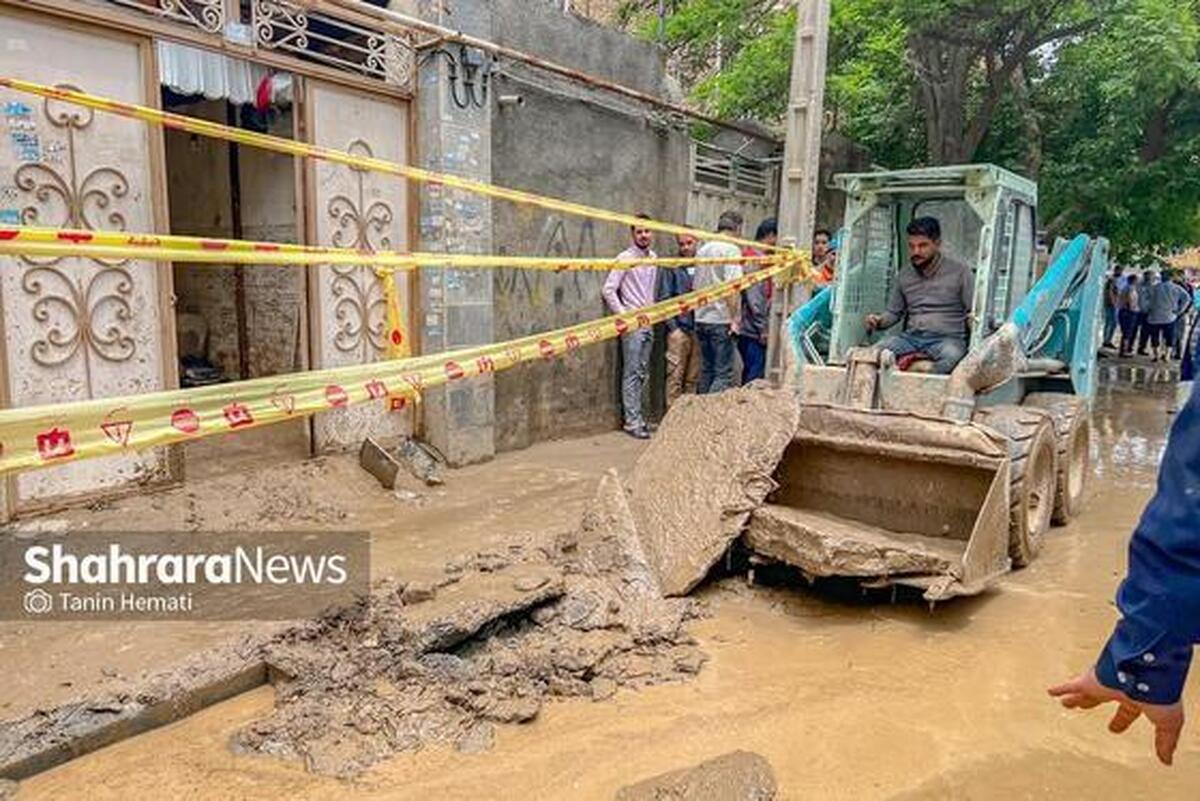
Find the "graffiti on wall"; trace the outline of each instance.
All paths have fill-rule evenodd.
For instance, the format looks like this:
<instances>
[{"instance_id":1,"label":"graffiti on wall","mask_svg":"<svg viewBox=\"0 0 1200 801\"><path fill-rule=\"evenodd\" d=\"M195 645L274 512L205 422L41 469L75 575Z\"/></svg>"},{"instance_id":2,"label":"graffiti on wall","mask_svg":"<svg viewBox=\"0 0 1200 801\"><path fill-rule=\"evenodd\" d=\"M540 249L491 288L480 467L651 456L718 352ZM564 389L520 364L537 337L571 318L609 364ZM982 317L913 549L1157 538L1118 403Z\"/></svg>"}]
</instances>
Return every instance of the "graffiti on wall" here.
<instances>
[{"instance_id":1,"label":"graffiti on wall","mask_svg":"<svg viewBox=\"0 0 1200 801\"><path fill-rule=\"evenodd\" d=\"M498 325L503 327L508 335L528 334L545 327L566 324L596 316L605 273L576 271L560 273L513 269L497 270L495 282L495 299ZM595 221L552 215L545 221L533 255L568 258L597 257Z\"/></svg>"}]
</instances>

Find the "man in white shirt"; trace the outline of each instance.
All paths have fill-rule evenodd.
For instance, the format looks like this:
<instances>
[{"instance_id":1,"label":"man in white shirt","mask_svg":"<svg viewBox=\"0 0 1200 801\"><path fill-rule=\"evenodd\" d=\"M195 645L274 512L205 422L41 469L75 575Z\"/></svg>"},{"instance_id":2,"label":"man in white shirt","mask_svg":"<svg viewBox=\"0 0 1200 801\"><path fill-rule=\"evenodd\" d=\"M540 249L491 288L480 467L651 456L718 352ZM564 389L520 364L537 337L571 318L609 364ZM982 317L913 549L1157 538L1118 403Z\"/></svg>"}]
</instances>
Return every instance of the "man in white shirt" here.
<instances>
[{"instance_id":1,"label":"man in white shirt","mask_svg":"<svg viewBox=\"0 0 1200 801\"><path fill-rule=\"evenodd\" d=\"M701 350L702 365L698 389L699 394L718 393L733 386L735 349L733 337L737 330L741 308L741 294L735 293L723 299L698 308L695 313L696 330ZM723 241L712 241L704 244L697 253L698 258L730 259L728 263L696 265L692 289L699 290L742 277L741 249L738 245ZM725 211L718 220L717 233L733 237L741 236L743 217L735 211Z\"/></svg>"}]
</instances>

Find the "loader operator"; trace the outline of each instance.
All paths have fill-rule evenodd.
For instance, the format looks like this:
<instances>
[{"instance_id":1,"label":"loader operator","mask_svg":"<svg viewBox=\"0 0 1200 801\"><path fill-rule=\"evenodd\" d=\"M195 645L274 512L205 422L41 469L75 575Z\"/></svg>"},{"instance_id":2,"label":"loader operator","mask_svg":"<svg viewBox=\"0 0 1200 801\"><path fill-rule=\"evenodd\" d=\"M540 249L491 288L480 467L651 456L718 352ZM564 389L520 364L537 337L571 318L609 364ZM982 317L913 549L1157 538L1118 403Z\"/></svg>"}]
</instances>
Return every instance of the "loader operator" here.
<instances>
[{"instance_id":1,"label":"loader operator","mask_svg":"<svg viewBox=\"0 0 1200 801\"><path fill-rule=\"evenodd\" d=\"M877 348L892 352L903 369L914 360L927 359L933 362L933 372L948 375L966 355L968 326L973 304L974 279L970 270L963 264L949 258L941 251L941 227L937 218L915 218L907 228L910 264L899 271L885 314L868 314L865 321L868 331L885 330L903 320L905 330L880 342Z\"/></svg>"}]
</instances>

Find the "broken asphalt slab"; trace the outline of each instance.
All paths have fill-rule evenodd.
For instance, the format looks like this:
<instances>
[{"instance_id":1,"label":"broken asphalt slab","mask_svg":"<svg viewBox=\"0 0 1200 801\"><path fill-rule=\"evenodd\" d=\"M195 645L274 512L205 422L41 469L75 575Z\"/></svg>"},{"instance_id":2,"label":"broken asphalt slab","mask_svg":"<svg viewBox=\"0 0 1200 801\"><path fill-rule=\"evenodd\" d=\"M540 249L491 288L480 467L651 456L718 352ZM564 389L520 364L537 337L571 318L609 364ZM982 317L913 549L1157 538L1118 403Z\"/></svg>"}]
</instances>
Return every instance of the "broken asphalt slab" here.
<instances>
[{"instance_id":1,"label":"broken asphalt slab","mask_svg":"<svg viewBox=\"0 0 1200 801\"><path fill-rule=\"evenodd\" d=\"M630 507L644 554L666 596L684 596L701 581L743 529L752 511L759 507L776 487L773 475L799 425L800 405L794 391L751 386L716 394L680 397L635 465L627 484Z\"/></svg>"}]
</instances>

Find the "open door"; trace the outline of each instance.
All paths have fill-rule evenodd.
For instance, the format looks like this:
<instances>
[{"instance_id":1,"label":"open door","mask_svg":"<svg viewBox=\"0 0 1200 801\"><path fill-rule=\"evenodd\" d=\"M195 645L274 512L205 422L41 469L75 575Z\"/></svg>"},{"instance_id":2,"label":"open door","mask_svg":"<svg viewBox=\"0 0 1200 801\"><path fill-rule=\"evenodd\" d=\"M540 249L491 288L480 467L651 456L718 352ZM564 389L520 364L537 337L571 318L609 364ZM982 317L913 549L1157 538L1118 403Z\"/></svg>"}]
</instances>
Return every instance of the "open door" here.
<instances>
[{"instance_id":1,"label":"open door","mask_svg":"<svg viewBox=\"0 0 1200 801\"><path fill-rule=\"evenodd\" d=\"M307 227L312 244L376 251L408 249L408 185L404 179L324 162L309 162L307 177ZM324 266L314 267L310 277L310 342L313 370L367 363L387 358L387 309L382 281L369 266ZM318 145L401 163L409 158L409 107L405 101L371 95L312 79L305 81L305 125L308 141ZM314 447L319 453L357 448L366 435L387 439L412 432L412 410L389 411L386 399L375 404L345 408L317 415L314 419ZM396 284L401 299L404 332L412 331L409 297L409 275L398 274Z\"/></svg>"},{"instance_id":2,"label":"open door","mask_svg":"<svg viewBox=\"0 0 1200 801\"><path fill-rule=\"evenodd\" d=\"M21 407L149 392L174 386L174 333L170 311L170 277L164 266L145 261L0 257L0 399L6 407ZM0 150L0 224L104 230L156 231L164 221L160 131L140 122L0 89L7 143ZM150 107L159 104L149 40L109 34L0 8L0 73L46 84L68 84L84 91ZM45 469L8 480L1 513L28 511L80 496L89 496L170 478L166 449L152 450ZM37 445L47 464L72 453L71 432L67 421L49 422ZM126 441L131 430L122 408L113 407L103 432L116 442Z\"/></svg>"}]
</instances>

